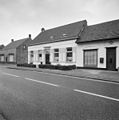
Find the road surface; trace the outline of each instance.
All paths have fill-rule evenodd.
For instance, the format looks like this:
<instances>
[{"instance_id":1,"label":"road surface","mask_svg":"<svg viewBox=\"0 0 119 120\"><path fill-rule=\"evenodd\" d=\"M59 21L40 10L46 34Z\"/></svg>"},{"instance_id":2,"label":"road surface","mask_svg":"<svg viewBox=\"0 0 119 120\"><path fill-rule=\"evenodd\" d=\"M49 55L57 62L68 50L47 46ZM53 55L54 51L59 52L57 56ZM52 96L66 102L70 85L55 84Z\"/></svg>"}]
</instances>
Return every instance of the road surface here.
<instances>
[{"instance_id":1,"label":"road surface","mask_svg":"<svg viewBox=\"0 0 119 120\"><path fill-rule=\"evenodd\" d=\"M39 72L31 71L25 71L21 70L9 69L2 67L0 69L0 114L7 120L119 120L119 83L91 80L93 79L80 78L68 76L57 74Z\"/></svg>"}]
</instances>

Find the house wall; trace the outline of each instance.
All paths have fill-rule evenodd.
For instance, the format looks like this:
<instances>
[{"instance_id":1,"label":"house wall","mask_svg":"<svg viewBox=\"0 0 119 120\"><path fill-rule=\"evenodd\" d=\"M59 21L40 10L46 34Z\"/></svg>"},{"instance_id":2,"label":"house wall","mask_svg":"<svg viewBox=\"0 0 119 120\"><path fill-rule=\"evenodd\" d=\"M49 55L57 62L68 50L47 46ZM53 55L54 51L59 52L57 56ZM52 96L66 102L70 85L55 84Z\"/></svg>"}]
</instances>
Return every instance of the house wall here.
<instances>
[{"instance_id":1,"label":"house wall","mask_svg":"<svg viewBox=\"0 0 119 120\"><path fill-rule=\"evenodd\" d=\"M74 64L72 65L76 64L76 48L77 44L74 42L77 40L68 40L70 41L55 42L56 43L43 44L39 45L31 46L28 47L28 63L32 62L30 60L30 51L34 51L33 63L36 64L41 64L41 62L38 61L38 50L41 50L42 56L42 62L44 65L45 63L45 50L44 52L45 48L51 47L50 48L50 63L55 65L57 64L66 65L70 65ZM66 62L66 48L68 47L72 47L73 49L73 61L71 62ZM59 62L54 62L54 49L57 49L55 48L59 48Z\"/></svg>"},{"instance_id":2,"label":"house wall","mask_svg":"<svg viewBox=\"0 0 119 120\"><path fill-rule=\"evenodd\" d=\"M85 50L96 49L98 50L98 61L97 68L106 68L106 47L116 47L116 68L118 68L119 66L119 40L112 40L110 41L105 41L97 42L93 42L81 43L77 45L77 55L76 62L77 60L76 65L76 66L80 67L84 67L84 59L83 55L84 55L83 51ZM100 58L104 58L104 63L100 63Z\"/></svg>"},{"instance_id":3,"label":"house wall","mask_svg":"<svg viewBox=\"0 0 119 120\"><path fill-rule=\"evenodd\" d=\"M26 40L23 44L21 44L18 48L17 46L16 53L16 58L17 64L21 64L28 63L28 56L27 58L28 54L28 44L31 39Z\"/></svg>"},{"instance_id":4,"label":"house wall","mask_svg":"<svg viewBox=\"0 0 119 120\"><path fill-rule=\"evenodd\" d=\"M10 49L8 50L4 50L0 51L0 54L3 54L5 59L3 59L5 60L1 62L15 63L16 63L16 49ZM10 61L10 54L11 54L15 55L13 57L13 61ZM7 62L6 60L7 57Z\"/></svg>"}]
</instances>

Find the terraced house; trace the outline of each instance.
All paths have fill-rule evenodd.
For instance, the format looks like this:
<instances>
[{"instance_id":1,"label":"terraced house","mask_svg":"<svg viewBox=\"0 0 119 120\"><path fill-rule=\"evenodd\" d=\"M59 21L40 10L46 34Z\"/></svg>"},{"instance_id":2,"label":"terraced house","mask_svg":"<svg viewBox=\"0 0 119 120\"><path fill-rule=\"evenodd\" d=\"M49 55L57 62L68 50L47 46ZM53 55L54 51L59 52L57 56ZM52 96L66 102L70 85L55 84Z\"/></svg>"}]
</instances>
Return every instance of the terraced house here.
<instances>
[{"instance_id":1,"label":"terraced house","mask_svg":"<svg viewBox=\"0 0 119 120\"><path fill-rule=\"evenodd\" d=\"M43 27L41 31L41 32L34 40L30 42L28 49L28 63L32 63L37 65L40 64L48 64L59 65L57 64L64 65L76 65L77 67L84 68L99 68L103 69L114 70L118 69L119 65L119 20L116 20L98 24L94 25L88 26L86 20L82 21L81 21L62 26L47 30L46 31Z\"/></svg>"},{"instance_id":2,"label":"terraced house","mask_svg":"<svg viewBox=\"0 0 119 120\"><path fill-rule=\"evenodd\" d=\"M84 21L82 21L66 25L51 29L47 30L46 31L43 27L40 34L32 41L31 42L29 47L28 48L28 61L29 63L40 64L50 64L57 65L55 64L66 65L72 65L76 64L76 54L77 44L75 43L76 41L80 36L83 30L87 23L84 19Z\"/></svg>"},{"instance_id":3,"label":"terraced house","mask_svg":"<svg viewBox=\"0 0 119 120\"><path fill-rule=\"evenodd\" d=\"M28 56L27 58L28 54L28 43L29 43L31 39L31 37L30 33L28 38L26 38L14 41L13 38L10 43L1 50L0 51L0 63L8 63L21 64L28 63Z\"/></svg>"}]
</instances>

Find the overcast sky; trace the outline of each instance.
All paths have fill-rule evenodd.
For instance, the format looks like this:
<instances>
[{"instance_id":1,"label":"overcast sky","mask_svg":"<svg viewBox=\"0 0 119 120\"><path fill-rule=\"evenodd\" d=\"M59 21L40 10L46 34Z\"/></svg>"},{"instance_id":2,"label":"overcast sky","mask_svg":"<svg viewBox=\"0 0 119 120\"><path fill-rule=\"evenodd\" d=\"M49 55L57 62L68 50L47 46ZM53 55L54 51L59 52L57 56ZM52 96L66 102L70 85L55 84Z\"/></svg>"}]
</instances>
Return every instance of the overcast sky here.
<instances>
[{"instance_id":1,"label":"overcast sky","mask_svg":"<svg viewBox=\"0 0 119 120\"><path fill-rule=\"evenodd\" d=\"M27 34L32 34L32 38L36 37L36 35L40 33L41 28L44 27L45 29L49 29L55 27L71 23L86 19L88 21L88 25L95 24L102 22L118 19L119 19L119 0L0 0L0 44L2 44L7 45L11 40L12 39L18 40L19 39L25 38L29 35Z\"/></svg>"}]
</instances>

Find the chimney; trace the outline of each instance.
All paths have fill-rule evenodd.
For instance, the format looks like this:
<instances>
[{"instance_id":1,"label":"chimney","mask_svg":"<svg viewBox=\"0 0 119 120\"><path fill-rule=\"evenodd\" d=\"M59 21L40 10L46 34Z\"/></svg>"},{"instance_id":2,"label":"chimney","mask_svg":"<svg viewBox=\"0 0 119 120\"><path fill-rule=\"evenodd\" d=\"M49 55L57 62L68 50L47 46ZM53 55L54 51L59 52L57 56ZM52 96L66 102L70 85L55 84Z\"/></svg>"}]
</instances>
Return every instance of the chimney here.
<instances>
[{"instance_id":1,"label":"chimney","mask_svg":"<svg viewBox=\"0 0 119 120\"><path fill-rule=\"evenodd\" d=\"M41 28L41 32L44 32L45 30L45 28Z\"/></svg>"},{"instance_id":2,"label":"chimney","mask_svg":"<svg viewBox=\"0 0 119 120\"><path fill-rule=\"evenodd\" d=\"M14 42L14 39L11 39L11 42Z\"/></svg>"},{"instance_id":3,"label":"chimney","mask_svg":"<svg viewBox=\"0 0 119 120\"><path fill-rule=\"evenodd\" d=\"M29 34L29 38L31 39L31 34Z\"/></svg>"}]
</instances>

